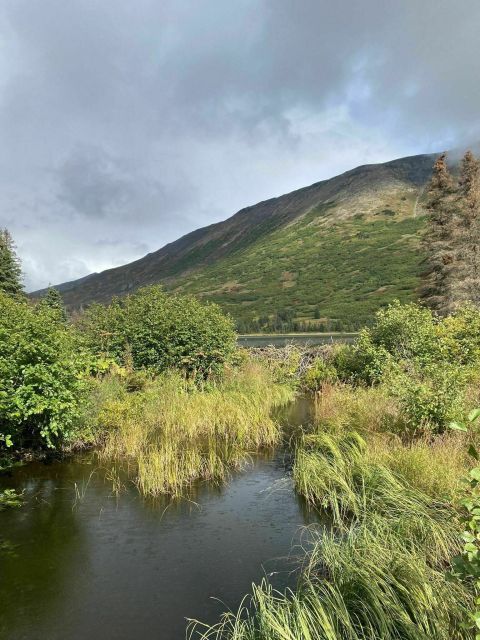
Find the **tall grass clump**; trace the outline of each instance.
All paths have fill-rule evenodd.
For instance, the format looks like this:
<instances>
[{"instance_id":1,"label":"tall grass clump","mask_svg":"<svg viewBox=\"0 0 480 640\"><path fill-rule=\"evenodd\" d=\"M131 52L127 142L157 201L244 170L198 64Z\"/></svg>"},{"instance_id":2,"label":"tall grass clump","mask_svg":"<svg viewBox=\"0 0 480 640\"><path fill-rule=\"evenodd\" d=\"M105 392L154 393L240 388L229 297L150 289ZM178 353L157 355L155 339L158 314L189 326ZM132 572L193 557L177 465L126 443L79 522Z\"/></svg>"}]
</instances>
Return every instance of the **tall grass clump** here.
<instances>
[{"instance_id":1,"label":"tall grass clump","mask_svg":"<svg viewBox=\"0 0 480 640\"><path fill-rule=\"evenodd\" d=\"M406 482L404 478L387 466L370 459L366 442L356 433L334 435L325 433L313 434L304 437L297 450L293 471L296 490L313 506L330 514L334 527L341 531L347 529L353 522L370 523L380 516L389 525L392 535L396 534L408 547L426 554L434 563L447 561L458 548L458 539L452 520L454 513L452 508L438 500L433 500L425 493Z\"/></svg>"},{"instance_id":2,"label":"tall grass clump","mask_svg":"<svg viewBox=\"0 0 480 640\"><path fill-rule=\"evenodd\" d=\"M380 519L373 527L357 523L348 528L342 536L330 531L314 541L296 591L275 592L266 581L254 587L252 597L245 601L237 612L225 614L219 623L211 627L195 622L190 623L190 637L212 640L326 640L452 640L466 638L460 624L470 599L464 588L447 580L443 571L430 565L423 554L405 549L397 536L392 534L389 525Z\"/></svg>"},{"instance_id":3,"label":"tall grass clump","mask_svg":"<svg viewBox=\"0 0 480 640\"><path fill-rule=\"evenodd\" d=\"M242 366L228 371L221 381L208 383L202 390L177 373L169 372L149 382L141 392L128 393L124 388L120 393L118 381L107 380L101 383L109 386L113 392L110 399L103 398L98 414L101 437L101 457L128 462L140 491L146 495L168 494L179 497L195 479L225 480L230 469L241 466L251 454L263 447L274 445L280 438L280 427L271 415L273 408L289 402L294 395L291 387L276 383L269 372L259 364L247 362Z\"/></svg>"}]
</instances>

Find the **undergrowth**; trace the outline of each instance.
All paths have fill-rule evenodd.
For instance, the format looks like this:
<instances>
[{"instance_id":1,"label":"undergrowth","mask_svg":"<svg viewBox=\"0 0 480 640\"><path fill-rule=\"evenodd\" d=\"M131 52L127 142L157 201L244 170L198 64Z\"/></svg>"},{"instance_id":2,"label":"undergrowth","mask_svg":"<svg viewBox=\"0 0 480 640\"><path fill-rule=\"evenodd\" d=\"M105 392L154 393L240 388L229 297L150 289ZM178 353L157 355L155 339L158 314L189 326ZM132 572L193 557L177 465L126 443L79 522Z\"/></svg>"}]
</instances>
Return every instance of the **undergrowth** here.
<instances>
[{"instance_id":1,"label":"undergrowth","mask_svg":"<svg viewBox=\"0 0 480 640\"><path fill-rule=\"evenodd\" d=\"M147 382L143 391L128 392L123 382L115 377L108 377L98 384L94 419L97 424L100 443L100 456L106 460L114 460L127 465L140 491L145 495L168 494L179 497L195 479L224 480L232 468L238 468L248 460L249 455L266 446L274 445L280 438L280 425L271 417L272 409L291 400L294 393L291 386L276 383L269 372L259 364L245 363L242 367L230 370L220 382L206 384L202 390L178 374L171 372Z\"/></svg>"}]
</instances>

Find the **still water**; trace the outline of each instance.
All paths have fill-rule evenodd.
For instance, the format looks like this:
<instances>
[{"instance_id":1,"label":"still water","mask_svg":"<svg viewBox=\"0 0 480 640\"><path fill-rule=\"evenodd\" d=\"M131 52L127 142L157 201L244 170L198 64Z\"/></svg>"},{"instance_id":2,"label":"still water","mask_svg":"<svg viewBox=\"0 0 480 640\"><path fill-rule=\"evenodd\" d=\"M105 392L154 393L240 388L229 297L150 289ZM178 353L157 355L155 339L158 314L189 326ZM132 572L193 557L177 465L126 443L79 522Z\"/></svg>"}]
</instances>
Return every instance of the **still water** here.
<instances>
[{"instance_id":1,"label":"still water","mask_svg":"<svg viewBox=\"0 0 480 640\"><path fill-rule=\"evenodd\" d=\"M92 454L64 462L29 464L0 479L0 486L25 490L26 502L23 508L0 512L0 638L11 640L126 640L141 639L176 640L184 638L187 617L213 622L227 607L236 608L251 586L268 574L276 587L294 584L293 561L287 557L292 547L301 540L301 528L313 519L294 492L287 472L284 454L279 451L255 458L247 468L233 475L229 483L221 487L201 482L192 491L191 502L145 501L129 483L118 498L112 495L112 486ZM295 408L297 416L308 417L302 405Z\"/></svg>"},{"instance_id":2,"label":"still water","mask_svg":"<svg viewBox=\"0 0 480 640\"><path fill-rule=\"evenodd\" d=\"M244 347L263 347L272 345L276 347L282 347L291 344L314 346L336 343L352 343L359 334L353 333L320 334L310 333L308 334L277 334L239 335L237 339L237 345Z\"/></svg>"}]
</instances>

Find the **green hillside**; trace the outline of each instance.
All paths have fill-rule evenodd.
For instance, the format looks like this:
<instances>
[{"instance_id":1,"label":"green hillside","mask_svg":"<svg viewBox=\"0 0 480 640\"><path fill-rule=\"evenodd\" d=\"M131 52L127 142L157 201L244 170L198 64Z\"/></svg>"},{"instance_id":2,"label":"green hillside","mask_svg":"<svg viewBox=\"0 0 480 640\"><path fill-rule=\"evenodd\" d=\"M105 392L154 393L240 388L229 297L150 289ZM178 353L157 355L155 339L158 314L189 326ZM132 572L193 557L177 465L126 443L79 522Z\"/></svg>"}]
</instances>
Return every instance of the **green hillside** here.
<instances>
[{"instance_id":1,"label":"green hillside","mask_svg":"<svg viewBox=\"0 0 480 640\"><path fill-rule=\"evenodd\" d=\"M239 321L239 327L244 330L261 329L269 315L270 325L278 311L283 316L297 322L297 328L354 329L368 322L378 308L396 298L405 301L413 299L419 276L419 233L424 221L423 216L413 217L411 213L414 203L411 197L405 196L391 208L384 208L372 214L357 214L336 223L333 204L321 205L296 221L261 238L247 247L187 278L176 284L176 290L195 294L218 303ZM260 326L254 321L261 318Z\"/></svg>"},{"instance_id":2,"label":"green hillside","mask_svg":"<svg viewBox=\"0 0 480 640\"><path fill-rule=\"evenodd\" d=\"M58 286L69 309L80 309L94 301L107 302L115 295L123 295L145 285L161 283L169 290L192 294L218 303L236 319L240 330L308 330L312 329L341 330L354 329L369 321L377 309L395 298L405 301L414 299L421 267L420 233L424 220L422 204L425 185L430 177L434 155L418 155L381 164L361 166L335 177L243 209L224 221L197 230L134 262Z\"/></svg>"}]
</instances>

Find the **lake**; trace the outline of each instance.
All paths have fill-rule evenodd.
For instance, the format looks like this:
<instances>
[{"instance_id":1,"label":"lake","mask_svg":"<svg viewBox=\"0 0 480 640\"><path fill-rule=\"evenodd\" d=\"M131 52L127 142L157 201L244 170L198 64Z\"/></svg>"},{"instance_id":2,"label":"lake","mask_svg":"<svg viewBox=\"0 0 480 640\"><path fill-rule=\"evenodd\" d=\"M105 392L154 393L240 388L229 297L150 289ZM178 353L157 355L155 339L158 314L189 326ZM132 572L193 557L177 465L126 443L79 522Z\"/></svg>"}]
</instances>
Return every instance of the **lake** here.
<instances>
[{"instance_id":1,"label":"lake","mask_svg":"<svg viewBox=\"0 0 480 640\"><path fill-rule=\"evenodd\" d=\"M295 344L313 346L336 343L350 343L354 341L358 334L356 333L300 333L296 334L259 334L239 335L237 339L237 345L244 347L262 347L272 345L278 347L282 347L288 344Z\"/></svg>"},{"instance_id":2,"label":"lake","mask_svg":"<svg viewBox=\"0 0 480 640\"><path fill-rule=\"evenodd\" d=\"M80 455L63 462L29 464L0 479L1 488L12 487L25 491L26 503L20 508L0 512L0 638L7 640L133 640L177 640L184 637L187 617L214 622L227 607L236 608L253 584L267 574L278 589L295 583L294 562L288 556L292 547L302 539L301 527L310 524L314 518L293 490L284 453L279 450L254 457L249 467L233 474L227 485L219 486L206 482L196 483L187 501L144 500L125 477L126 489L116 498L104 469L97 462L94 454ZM283 420L292 424L309 419L310 403L300 400L283 413Z\"/></svg>"}]
</instances>

